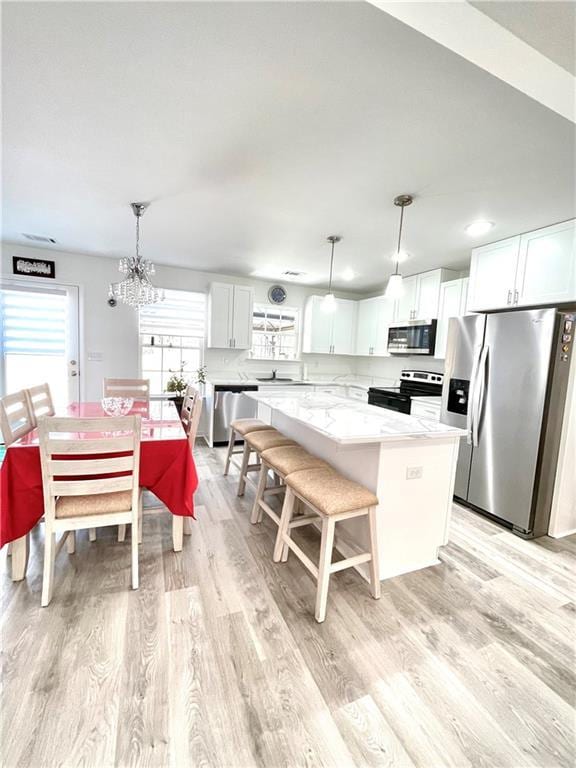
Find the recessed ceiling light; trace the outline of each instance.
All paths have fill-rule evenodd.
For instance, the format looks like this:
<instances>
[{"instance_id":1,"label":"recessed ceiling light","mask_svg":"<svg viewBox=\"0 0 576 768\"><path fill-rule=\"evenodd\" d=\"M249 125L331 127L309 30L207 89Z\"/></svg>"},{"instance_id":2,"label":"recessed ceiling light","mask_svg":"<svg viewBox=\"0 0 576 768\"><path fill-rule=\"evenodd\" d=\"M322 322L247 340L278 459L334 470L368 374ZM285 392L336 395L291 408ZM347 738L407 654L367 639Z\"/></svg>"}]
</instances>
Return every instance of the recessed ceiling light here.
<instances>
[{"instance_id":1,"label":"recessed ceiling light","mask_svg":"<svg viewBox=\"0 0 576 768\"><path fill-rule=\"evenodd\" d=\"M355 274L353 270L349 267L346 267L342 273L342 279L347 282L351 281L355 278Z\"/></svg>"},{"instance_id":2,"label":"recessed ceiling light","mask_svg":"<svg viewBox=\"0 0 576 768\"><path fill-rule=\"evenodd\" d=\"M483 220L478 220L468 225L465 229L468 235L473 236L480 236L486 233L492 229L495 223Z\"/></svg>"},{"instance_id":3,"label":"recessed ceiling light","mask_svg":"<svg viewBox=\"0 0 576 768\"><path fill-rule=\"evenodd\" d=\"M405 261L411 257L406 251L402 250L393 253L390 257L391 261L401 263Z\"/></svg>"}]
</instances>

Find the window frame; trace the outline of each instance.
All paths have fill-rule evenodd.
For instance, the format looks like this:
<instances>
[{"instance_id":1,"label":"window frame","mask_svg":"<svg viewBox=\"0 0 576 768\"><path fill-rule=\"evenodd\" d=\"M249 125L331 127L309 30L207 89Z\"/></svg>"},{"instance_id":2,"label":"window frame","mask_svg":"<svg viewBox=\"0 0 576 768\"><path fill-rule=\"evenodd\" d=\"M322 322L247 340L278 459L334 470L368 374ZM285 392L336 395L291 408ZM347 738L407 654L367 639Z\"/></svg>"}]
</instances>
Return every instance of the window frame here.
<instances>
[{"instance_id":1,"label":"window frame","mask_svg":"<svg viewBox=\"0 0 576 768\"><path fill-rule=\"evenodd\" d=\"M276 305L271 303L254 301L252 312L252 345L250 351L249 359L257 361L294 363L301 361L302 334L302 319L303 315L301 307L293 306ZM295 335L294 358L270 357L262 357L254 354L254 342L258 333L254 327L254 317L257 310L262 310L267 314L273 312L278 312L281 316L283 312L287 313L293 313L295 322L295 331L292 333ZM278 331L279 335L282 335L282 331Z\"/></svg>"}]
</instances>

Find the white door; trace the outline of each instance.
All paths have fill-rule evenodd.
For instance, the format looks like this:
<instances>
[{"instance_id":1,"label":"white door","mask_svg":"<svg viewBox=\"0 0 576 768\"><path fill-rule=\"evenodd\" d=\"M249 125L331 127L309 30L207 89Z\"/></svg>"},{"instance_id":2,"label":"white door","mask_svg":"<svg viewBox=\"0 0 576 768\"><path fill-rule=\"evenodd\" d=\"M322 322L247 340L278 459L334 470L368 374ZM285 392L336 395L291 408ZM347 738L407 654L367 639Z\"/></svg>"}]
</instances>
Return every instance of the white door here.
<instances>
[{"instance_id":1,"label":"white door","mask_svg":"<svg viewBox=\"0 0 576 768\"><path fill-rule=\"evenodd\" d=\"M395 319L398 322L408 321L415 318L414 311L416 309L417 301L418 276L404 278L403 283L403 287L404 293L397 301Z\"/></svg>"},{"instance_id":2,"label":"white door","mask_svg":"<svg viewBox=\"0 0 576 768\"><path fill-rule=\"evenodd\" d=\"M336 299L336 309L333 315L333 326L332 349L333 354L353 355L355 352L356 320L357 302L352 300Z\"/></svg>"},{"instance_id":3,"label":"white door","mask_svg":"<svg viewBox=\"0 0 576 768\"><path fill-rule=\"evenodd\" d=\"M306 353L328 353L331 351L332 337L333 315L322 311L323 296L310 296L306 303L304 323L304 332L303 347L302 351Z\"/></svg>"},{"instance_id":4,"label":"white door","mask_svg":"<svg viewBox=\"0 0 576 768\"><path fill-rule=\"evenodd\" d=\"M440 295L441 275L440 269L418 275L418 301L416 309L416 319L429 319L438 317L438 312Z\"/></svg>"},{"instance_id":5,"label":"white door","mask_svg":"<svg viewBox=\"0 0 576 768\"><path fill-rule=\"evenodd\" d=\"M388 341L388 334L390 325L393 321L394 315L394 301L385 297L379 297L377 301L377 307L376 330L373 354L379 356L389 356L390 354L387 349Z\"/></svg>"},{"instance_id":6,"label":"white door","mask_svg":"<svg viewBox=\"0 0 576 768\"><path fill-rule=\"evenodd\" d=\"M520 241L520 237L514 237L493 244L474 249L472 255L468 297L468 311L479 311L503 308L511 305L513 299Z\"/></svg>"},{"instance_id":7,"label":"white door","mask_svg":"<svg viewBox=\"0 0 576 768\"><path fill-rule=\"evenodd\" d=\"M552 304L572 301L576 300L576 222L572 220L520 236L520 252L517 277L515 302L519 305Z\"/></svg>"},{"instance_id":8,"label":"white door","mask_svg":"<svg viewBox=\"0 0 576 768\"><path fill-rule=\"evenodd\" d=\"M234 286L231 284L213 283L210 287L208 305L208 347L221 348L227 348L232 346L232 318L234 295Z\"/></svg>"},{"instance_id":9,"label":"white door","mask_svg":"<svg viewBox=\"0 0 576 768\"><path fill-rule=\"evenodd\" d=\"M2 361L0 386L3 395L45 382L49 384L55 406L60 410L69 403L80 400L79 379L79 325L78 288L74 286L54 285L45 286L40 283L8 279L4 279L0 284L0 350Z\"/></svg>"},{"instance_id":10,"label":"white door","mask_svg":"<svg viewBox=\"0 0 576 768\"><path fill-rule=\"evenodd\" d=\"M366 356L374 354L375 339L379 297L369 299L358 301L358 311L356 341L356 354L362 356Z\"/></svg>"},{"instance_id":11,"label":"white door","mask_svg":"<svg viewBox=\"0 0 576 768\"><path fill-rule=\"evenodd\" d=\"M233 347L237 349L250 349L252 345L253 307L253 289L248 286L234 286L233 318L232 325L232 337Z\"/></svg>"}]
</instances>

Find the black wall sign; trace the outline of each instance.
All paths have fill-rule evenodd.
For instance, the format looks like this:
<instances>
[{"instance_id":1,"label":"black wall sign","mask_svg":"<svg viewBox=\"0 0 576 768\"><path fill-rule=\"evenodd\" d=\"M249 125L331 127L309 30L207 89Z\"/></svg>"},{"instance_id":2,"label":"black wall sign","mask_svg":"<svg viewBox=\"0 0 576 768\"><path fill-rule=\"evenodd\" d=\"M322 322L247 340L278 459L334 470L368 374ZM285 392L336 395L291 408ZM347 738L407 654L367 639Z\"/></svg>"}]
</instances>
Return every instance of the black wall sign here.
<instances>
[{"instance_id":1,"label":"black wall sign","mask_svg":"<svg viewBox=\"0 0 576 768\"><path fill-rule=\"evenodd\" d=\"M34 276L48 278L55 278L55 262L50 260L35 259L13 256L13 274L28 276Z\"/></svg>"}]
</instances>

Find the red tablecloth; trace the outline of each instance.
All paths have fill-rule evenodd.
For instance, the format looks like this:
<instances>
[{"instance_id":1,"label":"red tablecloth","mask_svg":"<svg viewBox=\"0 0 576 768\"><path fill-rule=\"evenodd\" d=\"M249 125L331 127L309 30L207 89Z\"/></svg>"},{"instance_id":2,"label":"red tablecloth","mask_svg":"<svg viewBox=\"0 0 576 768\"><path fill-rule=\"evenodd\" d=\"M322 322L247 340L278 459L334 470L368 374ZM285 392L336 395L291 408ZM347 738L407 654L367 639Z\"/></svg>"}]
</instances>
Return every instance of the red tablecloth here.
<instances>
[{"instance_id":1,"label":"red tablecloth","mask_svg":"<svg viewBox=\"0 0 576 768\"><path fill-rule=\"evenodd\" d=\"M168 508L174 515L194 517L193 496L198 484L196 469L187 440L183 432L181 439L157 439L146 439L147 431L152 432L154 422L148 422L143 428L140 461L140 485L153 492ZM24 535L30 531L44 514L42 483L39 449L37 444L15 445L8 448L0 472L0 546ZM164 431L170 432L170 427Z\"/></svg>"}]
</instances>

